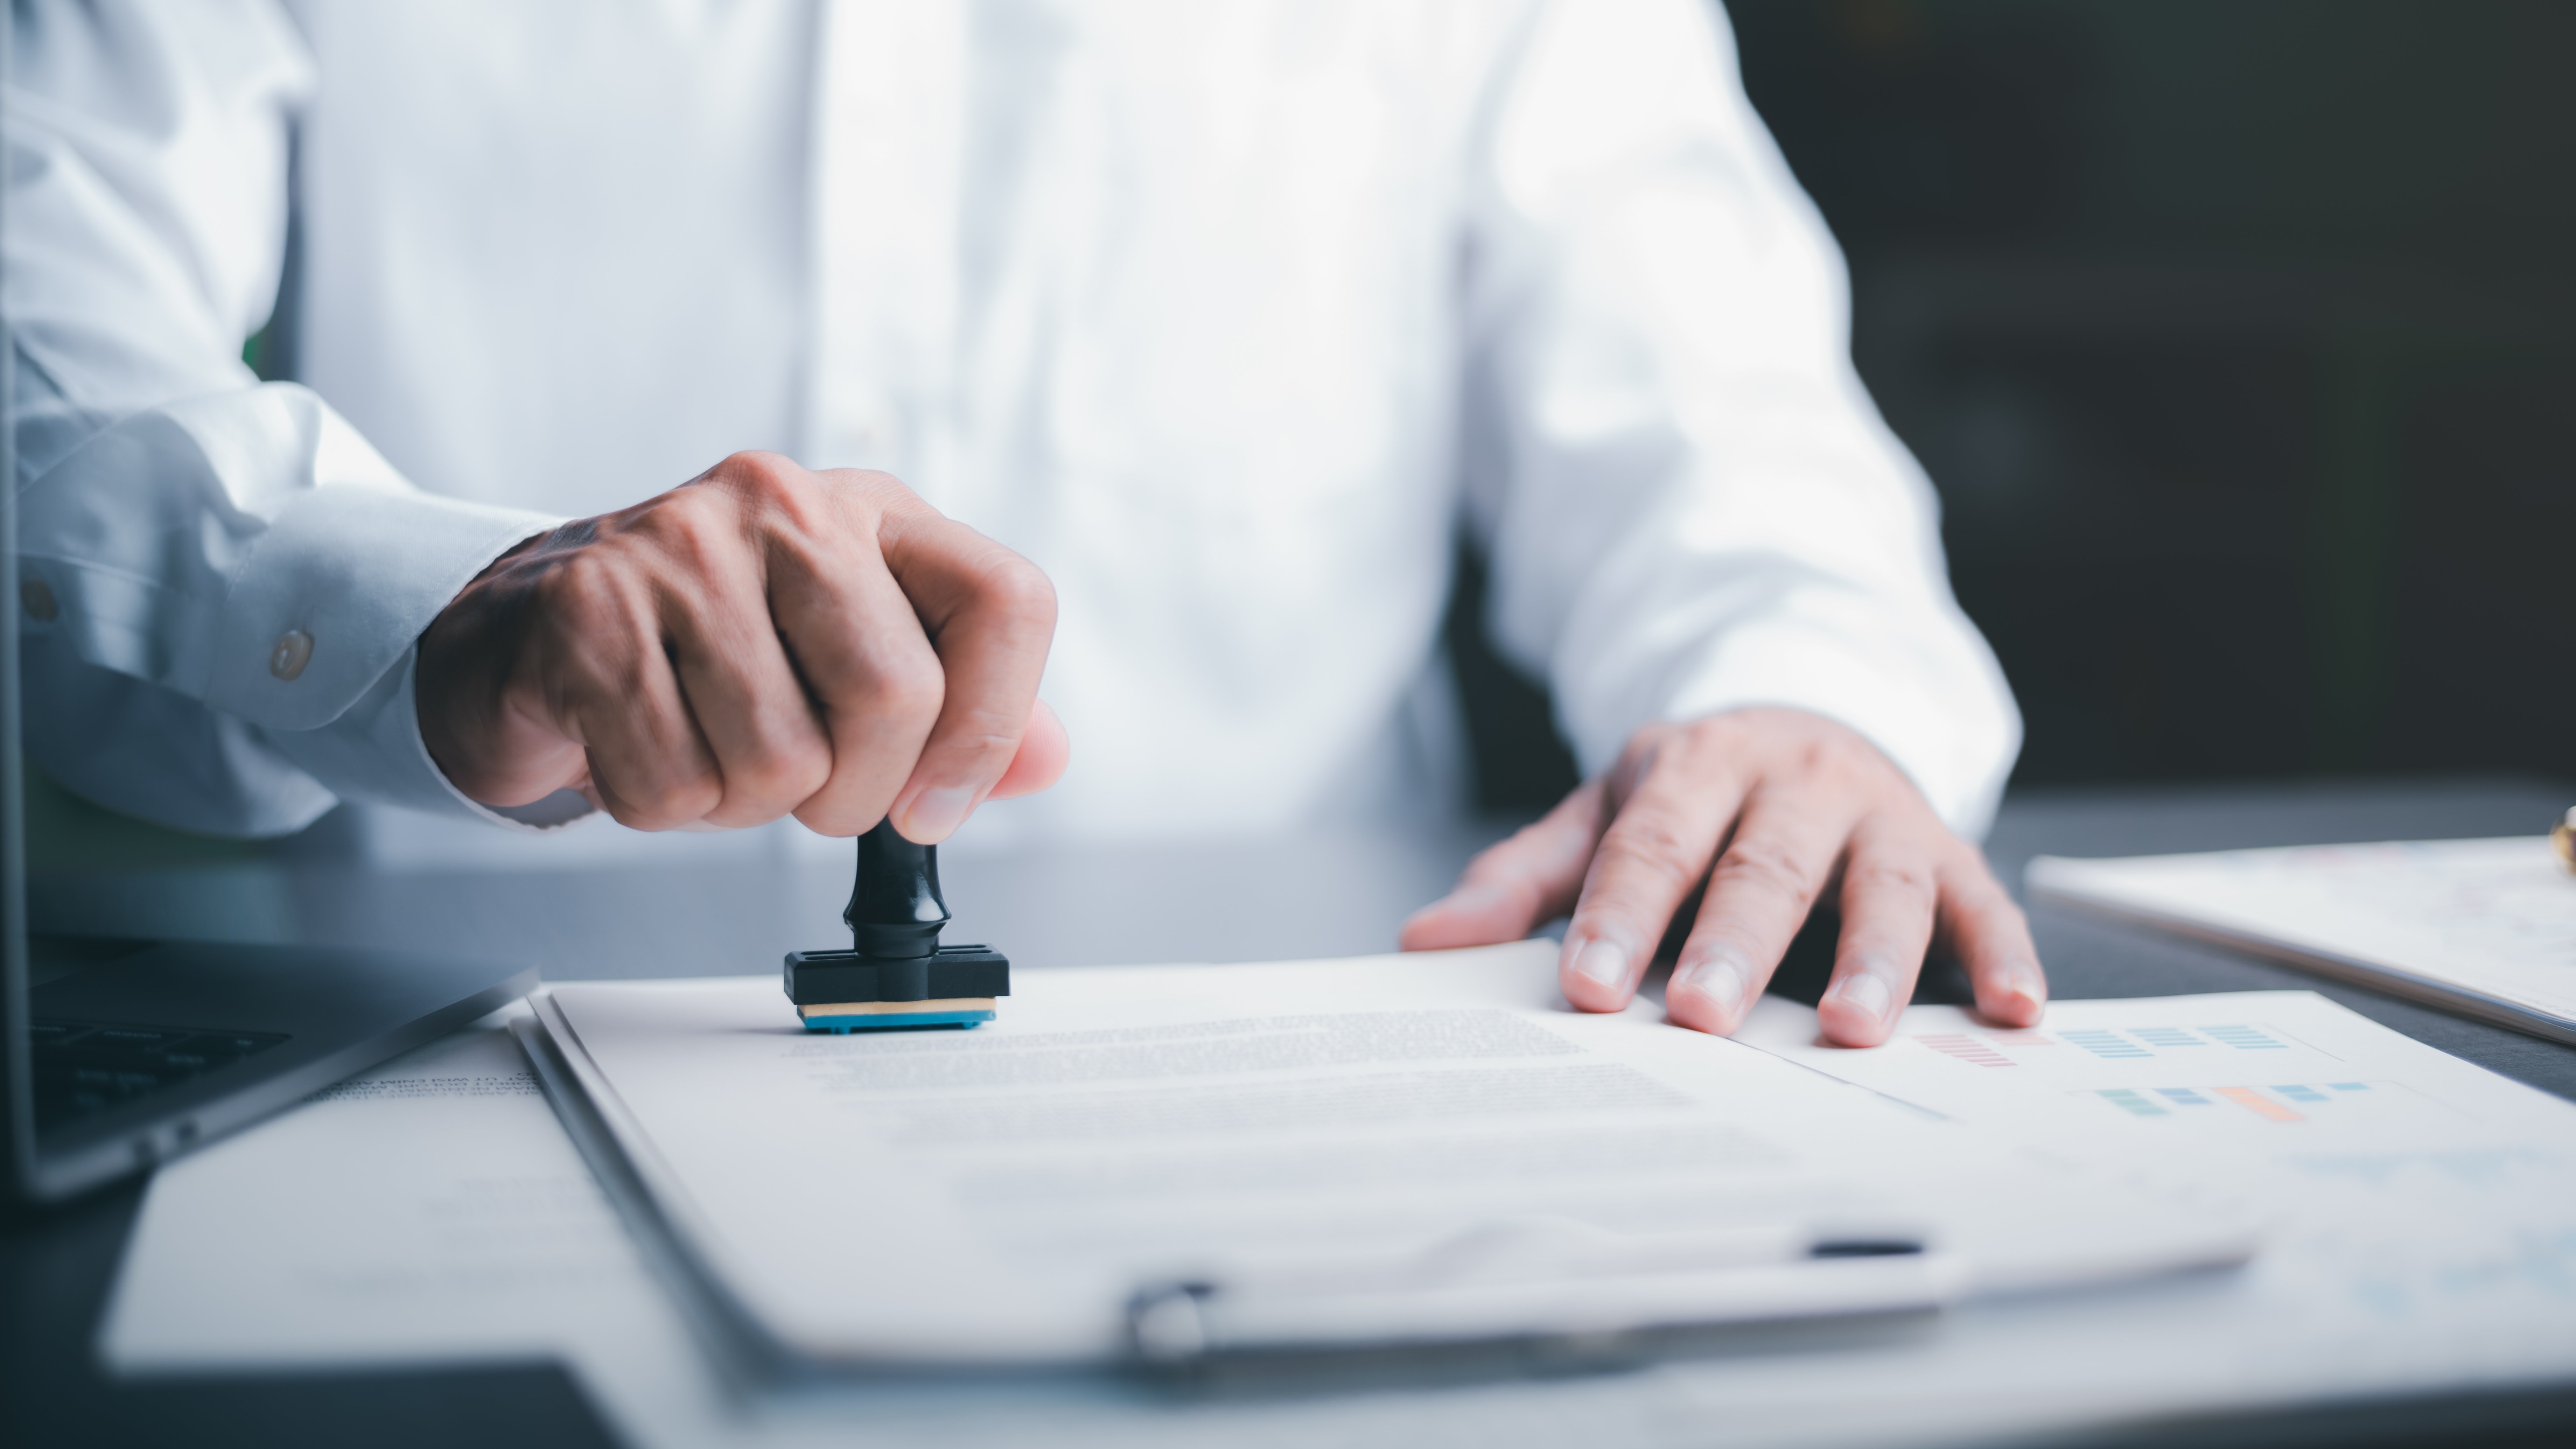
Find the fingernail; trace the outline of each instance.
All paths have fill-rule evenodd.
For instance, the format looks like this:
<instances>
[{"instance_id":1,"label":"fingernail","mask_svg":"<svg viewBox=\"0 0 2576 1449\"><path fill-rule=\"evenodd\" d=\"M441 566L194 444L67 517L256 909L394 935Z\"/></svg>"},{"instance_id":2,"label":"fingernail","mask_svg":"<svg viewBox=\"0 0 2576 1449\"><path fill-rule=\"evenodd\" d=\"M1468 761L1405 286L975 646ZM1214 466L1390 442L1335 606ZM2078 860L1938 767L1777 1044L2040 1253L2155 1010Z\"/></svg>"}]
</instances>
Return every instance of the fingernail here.
<instances>
[{"instance_id":1,"label":"fingernail","mask_svg":"<svg viewBox=\"0 0 2576 1449\"><path fill-rule=\"evenodd\" d=\"M2046 998L2045 977L2035 963L2021 962L2012 967L2008 974L2008 990L2025 1004L2034 1008L2041 1006Z\"/></svg>"},{"instance_id":2,"label":"fingernail","mask_svg":"<svg viewBox=\"0 0 2576 1449\"><path fill-rule=\"evenodd\" d=\"M1677 969L1670 986L1694 990L1710 1000L1731 1020L1741 1011L1745 990L1745 975L1730 961L1716 956L1683 964Z\"/></svg>"},{"instance_id":3,"label":"fingernail","mask_svg":"<svg viewBox=\"0 0 2576 1449\"><path fill-rule=\"evenodd\" d=\"M1587 944L1577 955L1573 966L1579 974L1614 988L1624 988L1626 984L1628 957L1626 950L1612 942L1596 940Z\"/></svg>"},{"instance_id":4,"label":"fingernail","mask_svg":"<svg viewBox=\"0 0 2576 1449\"><path fill-rule=\"evenodd\" d=\"M975 792L965 787L940 787L924 790L916 797L898 827L905 837L921 844L936 844L944 840L961 825L974 804Z\"/></svg>"},{"instance_id":5,"label":"fingernail","mask_svg":"<svg viewBox=\"0 0 2576 1449\"><path fill-rule=\"evenodd\" d=\"M1891 1004L1891 993L1887 983L1876 974L1865 971L1846 977L1834 993L1840 1000L1875 1020L1883 1018Z\"/></svg>"}]
</instances>

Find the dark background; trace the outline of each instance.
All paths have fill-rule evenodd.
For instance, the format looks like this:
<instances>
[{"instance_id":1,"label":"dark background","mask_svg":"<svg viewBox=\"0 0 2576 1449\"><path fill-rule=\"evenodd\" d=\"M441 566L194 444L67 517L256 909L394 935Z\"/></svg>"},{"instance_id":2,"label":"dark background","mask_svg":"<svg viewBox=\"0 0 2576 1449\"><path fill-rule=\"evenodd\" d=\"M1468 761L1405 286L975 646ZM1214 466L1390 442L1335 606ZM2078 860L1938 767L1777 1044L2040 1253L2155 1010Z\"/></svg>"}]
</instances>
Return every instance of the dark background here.
<instances>
[{"instance_id":1,"label":"dark background","mask_svg":"<svg viewBox=\"0 0 2576 1449\"><path fill-rule=\"evenodd\" d=\"M2576 4L2411 0L1745 0L1732 6L1747 90L1848 253L1855 295L1855 358L1883 411L1941 488L1955 590L2002 658L2028 723L2016 786L2509 770L2576 775L2576 297ZM1521 809L1552 799L1571 776L1538 697L1477 647L1463 615L1452 621L1486 806Z\"/></svg>"}]
</instances>

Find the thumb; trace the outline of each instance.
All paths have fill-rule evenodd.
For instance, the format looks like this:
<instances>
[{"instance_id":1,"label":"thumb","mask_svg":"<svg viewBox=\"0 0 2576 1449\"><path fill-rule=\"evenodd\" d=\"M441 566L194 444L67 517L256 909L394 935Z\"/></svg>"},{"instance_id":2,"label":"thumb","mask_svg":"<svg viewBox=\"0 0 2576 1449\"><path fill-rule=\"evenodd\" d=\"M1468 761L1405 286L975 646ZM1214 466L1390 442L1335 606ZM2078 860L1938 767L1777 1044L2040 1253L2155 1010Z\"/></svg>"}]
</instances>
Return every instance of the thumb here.
<instances>
[{"instance_id":1,"label":"thumb","mask_svg":"<svg viewBox=\"0 0 2576 1449\"><path fill-rule=\"evenodd\" d=\"M1055 784L1069 764L1069 737L1060 719L1043 699L1036 699L1013 760L986 798L1003 799L1039 792Z\"/></svg>"},{"instance_id":2,"label":"thumb","mask_svg":"<svg viewBox=\"0 0 2576 1449\"><path fill-rule=\"evenodd\" d=\"M1423 908L1404 923L1399 936L1399 948L1410 951L1494 944L1522 939L1539 925L1572 911L1606 822L1603 783L1597 779L1581 785L1546 816L1477 856L1448 896Z\"/></svg>"}]
</instances>

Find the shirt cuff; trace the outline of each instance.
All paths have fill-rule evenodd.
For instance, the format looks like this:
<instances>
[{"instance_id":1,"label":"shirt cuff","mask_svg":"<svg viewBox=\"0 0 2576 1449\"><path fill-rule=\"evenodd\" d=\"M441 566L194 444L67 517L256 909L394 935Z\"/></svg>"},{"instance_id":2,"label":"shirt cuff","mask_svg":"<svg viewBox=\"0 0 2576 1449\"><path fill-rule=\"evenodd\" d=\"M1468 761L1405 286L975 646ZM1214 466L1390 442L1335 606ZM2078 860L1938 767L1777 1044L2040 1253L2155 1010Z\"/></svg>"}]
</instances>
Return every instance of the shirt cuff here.
<instances>
[{"instance_id":1,"label":"shirt cuff","mask_svg":"<svg viewBox=\"0 0 2576 1449\"><path fill-rule=\"evenodd\" d=\"M329 723L311 730L265 730L262 737L274 748L340 799L395 806L455 818L469 818L524 833L543 833L588 817L596 808L580 793L564 789L526 806L498 809L478 803L457 790L428 753L418 725L416 690L417 645L411 647L353 703Z\"/></svg>"},{"instance_id":2,"label":"shirt cuff","mask_svg":"<svg viewBox=\"0 0 2576 1449\"><path fill-rule=\"evenodd\" d=\"M353 486L312 489L281 512L244 559L224 602L205 699L209 705L271 731L312 731L329 725L395 672L408 692L411 670L394 668L439 613L475 576L510 547L563 521L557 517L416 493Z\"/></svg>"}]
</instances>

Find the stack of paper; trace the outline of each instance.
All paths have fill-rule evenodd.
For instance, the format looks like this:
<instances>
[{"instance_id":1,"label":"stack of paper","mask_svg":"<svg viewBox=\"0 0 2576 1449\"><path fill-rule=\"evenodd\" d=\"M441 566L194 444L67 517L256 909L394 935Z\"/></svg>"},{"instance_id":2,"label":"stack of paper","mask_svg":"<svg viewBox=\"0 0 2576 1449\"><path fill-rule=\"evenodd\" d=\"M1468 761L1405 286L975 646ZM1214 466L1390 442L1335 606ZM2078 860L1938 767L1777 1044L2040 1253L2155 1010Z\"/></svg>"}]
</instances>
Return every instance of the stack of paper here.
<instances>
[{"instance_id":1,"label":"stack of paper","mask_svg":"<svg viewBox=\"0 0 2576 1449\"><path fill-rule=\"evenodd\" d=\"M2037 858L2025 876L2034 900L2057 902L2216 941L2303 968L2386 989L2552 1039L2576 1043L2576 878L2559 863L2547 837L2284 848L2118 859Z\"/></svg>"}]
</instances>

